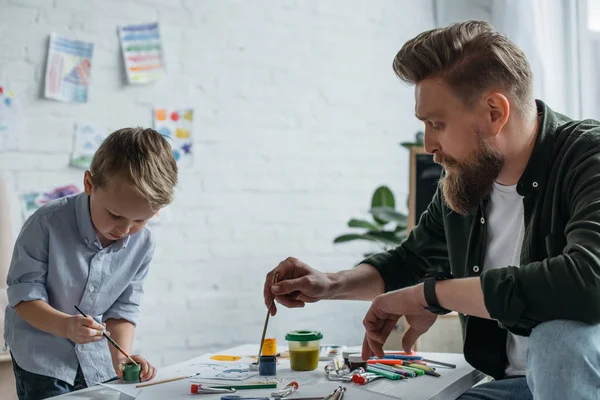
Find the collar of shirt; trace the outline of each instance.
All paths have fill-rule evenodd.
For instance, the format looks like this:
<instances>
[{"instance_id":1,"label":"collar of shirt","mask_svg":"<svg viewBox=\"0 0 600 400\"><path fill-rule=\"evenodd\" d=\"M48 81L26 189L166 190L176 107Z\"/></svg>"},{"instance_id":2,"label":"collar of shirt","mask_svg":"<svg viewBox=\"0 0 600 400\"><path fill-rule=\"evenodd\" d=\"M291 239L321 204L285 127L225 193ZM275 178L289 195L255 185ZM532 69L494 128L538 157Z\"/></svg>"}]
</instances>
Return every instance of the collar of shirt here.
<instances>
[{"instance_id":1,"label":"collar of shirt","mask_svg":"<svg viewBox=\"0 0 600 400\"><path fill-rule=\"evenodd\" d=\"M90 198L84 191L81 194L77 195L76 204L76 218L79 231L82 239L87 246L98 249L102 249L102 246L98 238L92 222L90 210ZM110 245L112 251L118 251L126 247L131 236L126 236Z\"/></svg>"},{"instance_id":2,"label":"collar of shirt","mask_svg":"<svg viewBox=\"0 0 600 400\"><path fill-rule=\"evenodd\" d=\"M539 191L545 183L548 164L554 155L552 153L555 140L555 134L558 124L557 114L541 100L536 100L538 114L541 114L541 120L539 126L533 151L524 172L518 182L517 186L517 190L520 195L526 196L534 191Z\"/></svg>"}]
</instances>

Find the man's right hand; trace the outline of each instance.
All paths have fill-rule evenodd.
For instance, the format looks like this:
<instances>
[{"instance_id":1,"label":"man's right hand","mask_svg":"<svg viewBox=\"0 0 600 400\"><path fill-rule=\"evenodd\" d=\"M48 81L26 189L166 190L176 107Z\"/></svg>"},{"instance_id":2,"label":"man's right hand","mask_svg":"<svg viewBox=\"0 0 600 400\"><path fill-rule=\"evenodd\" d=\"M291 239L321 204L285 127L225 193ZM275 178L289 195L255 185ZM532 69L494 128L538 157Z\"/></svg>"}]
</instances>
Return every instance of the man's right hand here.
<instances>
[{"instance_id":1,"label":"man's right hand","mask_svg":"<svg viewBox=\"0 0 600 400\"><path fill-rule=\"evenodd\" d=\"M65 318L61 322L61 326L60 328L64 336L77 344L84 344L92 342L96 342L104 339L103 332L105 330L105 326L98 323L90 317L85 317L77 315L73 315Z\"/></svg>"},{"instance_id":2,"label":"man's right hand","mask_svg":"<svg viewBox=\"0 0 600 400\"><path fill-rule=\"evenodd\" d=\"M324 273L316 270L298 259L290 257L281 262L277 267L267 274L264 286L264 295L265 305L271 309L271 315L275 316L277 309L274 300L283 305L291 308L304 307L305 303L309 303L316 302L332 295L331 292L333 282L330 275ZM277 284L273 285L273 278L277 272L278 278Z\"/></svg>"}]
</instances>

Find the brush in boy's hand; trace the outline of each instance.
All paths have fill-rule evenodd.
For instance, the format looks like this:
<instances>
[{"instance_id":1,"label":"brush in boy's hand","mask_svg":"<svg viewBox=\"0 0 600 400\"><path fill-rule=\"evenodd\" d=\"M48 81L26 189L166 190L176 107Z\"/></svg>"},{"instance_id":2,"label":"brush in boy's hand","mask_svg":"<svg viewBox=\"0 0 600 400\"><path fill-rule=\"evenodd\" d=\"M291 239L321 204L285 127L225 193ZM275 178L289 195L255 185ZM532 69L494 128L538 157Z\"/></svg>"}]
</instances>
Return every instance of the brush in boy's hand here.
<instances>
[{"instance_id":1,"label":"brush in boy's hand","mask_svg":"<svg viewBox=\"0 0 600 400\"><path fill-rule=\"evenodd\" d=\"M138 366L138 363L129 355L111 338L109 336L106 332L107 331L103 331L103 336L120 352L125 356L133 363ZM88 316L81 310L75 305L75 309L83 316L87 318Z\"/></svg>"}]
</instances>

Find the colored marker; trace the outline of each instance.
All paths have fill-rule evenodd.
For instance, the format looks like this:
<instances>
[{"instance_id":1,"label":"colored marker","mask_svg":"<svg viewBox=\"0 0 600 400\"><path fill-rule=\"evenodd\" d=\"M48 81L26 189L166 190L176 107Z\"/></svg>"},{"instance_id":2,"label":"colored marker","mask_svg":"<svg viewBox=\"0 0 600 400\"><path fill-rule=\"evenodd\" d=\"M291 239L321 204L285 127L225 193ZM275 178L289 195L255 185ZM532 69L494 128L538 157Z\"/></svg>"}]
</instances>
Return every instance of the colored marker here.
<instances>
[{"instance_id":1,"label":"colored marker","mask_svg":"<svg viewBox=\"0 0 600 400\"><path fill-rule=\"evenodd\" d=\"M415 372L417 375L421 376L425 374L425 371L421 370L422 369L413 368L409 366L407 366L403 364L402 367L402 369L410 370Z\"/></svg>"},{"instance_id":2,"label":"colored marker","mask_svg":"<svg viewBox=\"0 0 600 400\"><path fill-rule=\"evenodd\" d=\"M407 369L406 369L399 365L398 365L391 367L394 368L396 370L404 372L409 377L413 378L418 376L418 374L414 371Z\"/></svg>"},{"instance_id":3,"label":"colored marker","mask_svg":"<svg viewBox=\"0 0 600 400\"><path fill-rule=\"evenodd\" d=\"M422 361L442 366L449 368L456 368L456 365L448 363L441 362L432 360L424 359L422 359Z\"/></svg>"},{"instance_id":4,"label":"colored marker","mask_svg":"<svg viewBox=\"0 0 600 400\"><path fill-rule=\"evenodd\" d=\"M411 367L422 371L426 374L432 376L439 377L442 376L438 373L434 371L429 368L425 367L421 365L415 364L409 364L408 367Z\"/></svg>"},{"instance_id":5,"label":"colored marker","mask_svg":"<svg viewBox=\"0 0 600 400\"><path fill-rule=\"evenodd\" d=\"M367 371L370 372L380 375L386 378L386 379L395 380L406 379L406 378L399 374L394 373L382 370L383 369L376 368L372 366L367 366Z\"/></svg>"},{"instance_id":6,"label":"colored marker","mask_svg":"<svg viewBox=\"0 0 600 400\"><path fill-rule=\"evenodd\" d=\"M393 365L397 365L405 363L401 360L389 359L371 359L366 362L369 364L376 364Z\"/></svg>"},{"instance_id":7,"label":"colored marker","mask_svg":"<svg viewBox=\"0 0 600 400\"><path fill-rule=\"evenodd\" d=\"M397 373L403 376L408 378L409 376L407 371L400 370L392 367L380 364L377 364L373 366L375 367L387 371L394 373Z\"/></svg>"},{"instance_id":8,"label":"colored marker","mask_svg":"<svg viewBox=\"0 0 600 400\"><path fill-rule=\"evenodd\" d=\"M420 356L410 356L406 355L386 354L385 356L384 354L384 359L388 359L405 360L422 360L422 357Z\"/></svg>"}]
</instances>

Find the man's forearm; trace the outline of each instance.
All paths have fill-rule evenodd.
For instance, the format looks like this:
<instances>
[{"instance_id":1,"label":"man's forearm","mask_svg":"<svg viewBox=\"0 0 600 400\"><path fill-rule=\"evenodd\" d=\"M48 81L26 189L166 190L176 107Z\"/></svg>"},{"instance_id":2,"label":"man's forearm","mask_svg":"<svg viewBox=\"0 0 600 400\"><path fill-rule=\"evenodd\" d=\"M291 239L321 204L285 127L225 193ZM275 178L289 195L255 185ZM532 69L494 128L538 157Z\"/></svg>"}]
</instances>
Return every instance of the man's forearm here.
<instances>
[{"instance_id":1,"label":"man's forearm","mask_svg":"<svg viewBox=\"0 0 600 400\"><path fill-rule=\"evenodd\" d=\"M366 264L362 264L352 269L328 274L332 282L331 299L356 300L372 300L379 295L383 294L385 290L384 282L380 274L373 266Z\"/></svg>"},{"instance_id":2,"label":"man's forearm","mask_svg":"<svg viewBox=\"0 0 600 400\"><path fill-rule=\"evenodd\" d=\"M485 306L483 293L479 277L472 278L452 279L436 282L436 294L439 304L444 308L461 313L482 318L491 319L489 314Z\"/></svg>"},{"instance_id":3,"label":"man's forearm","mask_svg":"<svg viewBox=\"0 0 600 400\"><path fill-rule=\"evenodd\" d=\"M64 324L65 320L68 319L69 315L59 311L50 306L48 303L42 300L35 300L33 301L24 301L15 306L15 310L22 319L36 328L47 333L58 336L65 337Z\"/></svg>"},{"instance_id":4,"label":"man's forearm","mask_svg":"<svg viewBox=\"0 0 600 400\"><path fill-rule=\"evenodd\" d=\"M113 319L111 318L106 320L106 326L111 338L128 354L131 355L132 351L135 327L132 323L124 319ZM114 363L120 359L126 358L115 347L108 343L109 348Z\"/></svg>"}]
</instances>

